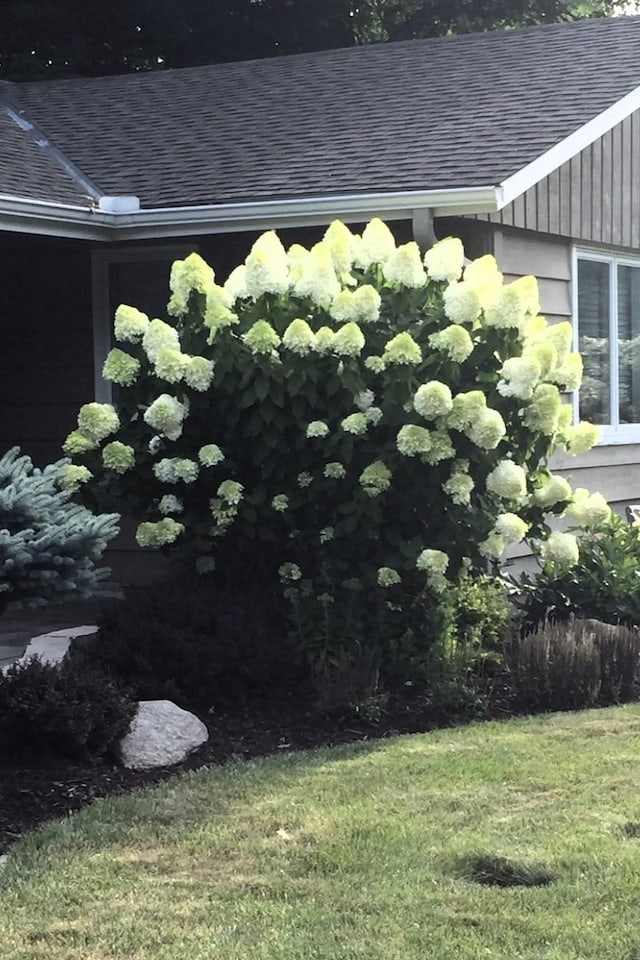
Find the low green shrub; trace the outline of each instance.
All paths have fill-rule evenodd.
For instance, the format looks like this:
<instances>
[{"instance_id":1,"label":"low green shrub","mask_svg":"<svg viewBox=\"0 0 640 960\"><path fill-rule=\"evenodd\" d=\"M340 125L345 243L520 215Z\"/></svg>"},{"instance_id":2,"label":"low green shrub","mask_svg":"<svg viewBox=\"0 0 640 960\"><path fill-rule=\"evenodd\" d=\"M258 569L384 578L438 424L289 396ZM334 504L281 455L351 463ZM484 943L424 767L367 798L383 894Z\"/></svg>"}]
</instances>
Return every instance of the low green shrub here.
<instances>
[{"instance_id":1,"label":"low green shrub","mask_svg":"<svg viewBox=\"0 0 640 960\"><path fill-rule=\"evenodd\" d=\"M560 621L575 617L596 619L611 623L622 623L629 626L640 625L640 543L638 526L630 523L613 513L607 520L589 528L580 539L579 559L571 567L562 567L552 562L548 563L534 576L525 576L517 584L520 596L523 630L529 631L546 621Z\"/></svg>"},{"instance_id":2,"label":"low green shrub","mask_svg":"<svg viewBox=\"0 0 640 960\"><path fill-rule=\"evenodd\" d=\"M170 699L184 707L202 710L248 698L297 689L309 680L306 671L289 640L281 595L263 586L223 587L210 575L178 576L130 593L125 600L102 613L92 655L132 688L139 699Z\"/></svg>"},{"instance_id":3,"label":"low green shrub","mask_svg":"<svg viewBox=\"0 0 640 960\"><path fill-rule=\"evenodd\" d=\"M37 657L10 667L5 674L0 673L0 753L16 759L55 755L70 757L102 756L125 733L136 711L136 702L98 667L82 655L67 658L58 666L43 663Z\"/></svg>"},{"instance_id":4,"label":"low green shrub","mask_svg":"<svg viewBox=\"0 0 640 960\"><path fill-rule=\"evenodd\" d=\"M427 690L430 704L439 711L477 709L477 692L470 677L491 672L502 665L502 649L510 630L511 611L505 585L495 578L465 574L441 593L426 589L417 598L390 591L386 594L364 592L357 581L350 584L350 589L333 591L326 582L324 592L318 595L304 582L288 589L286 596L294 612L293 637L310 664L319 706L329 712L362 712L363 708L370 712L372 703L383 704L387 688L401 682L418 683Z\"/></svg>"},{"instance_id":5,"label":"low green shrub","mask_svg":"<svg viewBox=\"0 0 640 960\"><path fill-rule=\"evenodd\" d=\"M523 709L533 711L578 709L627 701L636 698L640 676L640 632L621 626L615 626L591 620L573 620L568 623L547 623L534 632L514 638L507 650L507 661L511 676L516 703Z\"/></svg>"},{"instance_id":6,"label":"low green shrub","mask_svg":"<svg viewBox=\"0 0 640 960\"><path fill-rule=\"evenodd\" d=\"M493 674L503 666L503 648L510 634L511 622L511 611L504 583L497 578L464 574L446 591L441 604L441 630L435 642L429 647L424 667L427 690L427 703L432 712L443 717L454 714L478 715L486 709L486 698L478 682L480 678Z\"/></svg>"}]
</instances>

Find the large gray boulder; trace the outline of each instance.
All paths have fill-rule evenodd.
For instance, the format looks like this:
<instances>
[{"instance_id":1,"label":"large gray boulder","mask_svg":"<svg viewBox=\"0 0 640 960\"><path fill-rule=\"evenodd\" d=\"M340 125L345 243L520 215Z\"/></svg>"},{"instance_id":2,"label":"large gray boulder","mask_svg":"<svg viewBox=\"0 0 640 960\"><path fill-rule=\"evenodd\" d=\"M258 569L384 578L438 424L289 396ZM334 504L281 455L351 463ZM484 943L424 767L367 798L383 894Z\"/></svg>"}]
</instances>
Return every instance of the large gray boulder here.
<instances>
[{"instance_id":1,"label":"large gray boulder","mask_svg":"<svg viewBox=\"0 0 640 960\"><path fill-rule=\"evenodd\" d=\"M141 770L173 765L181 762L190 754L208 740L208 729L196 716L168 700L140 701L137 713L132 722L129 730L118 746L117 751L121 763L127 768Z\"/></svg>"}]
</instances>

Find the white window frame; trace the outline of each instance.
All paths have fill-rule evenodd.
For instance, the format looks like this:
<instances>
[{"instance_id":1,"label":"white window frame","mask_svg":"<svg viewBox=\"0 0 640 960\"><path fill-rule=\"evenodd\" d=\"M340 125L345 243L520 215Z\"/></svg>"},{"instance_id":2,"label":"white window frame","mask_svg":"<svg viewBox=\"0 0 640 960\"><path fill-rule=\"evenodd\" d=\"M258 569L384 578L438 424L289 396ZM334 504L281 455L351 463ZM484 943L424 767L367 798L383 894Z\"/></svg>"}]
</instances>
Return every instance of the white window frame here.
<instances>
[{"instance_id":1,"label":"white window frame","mask_svg":"<svg viewBox=\"0 0 640 960\"><path fill-rule=\"evenodd\" d=\"M579 350L578 281L578 260L589 260L608 264L610 269L609 299L610 385L611 408L614 422L600 427L601 431L599 446L640 443L640 422L631 424L622 424L618 423L619 411L619 351L617 305L618 301L618 266L629 266L640 268L640 257L601 249L574 247L572 253L572 305L574 340L574 349ZM579 419L579 390L573 394L574 417L576 424Z\"/></svg>"},{"instance_id":2,"label":"white window frame","mask_svg":"<svg viewBox=\"0 0 640 960\"><path fill-rule=\"evenodd\" d=\"M112 346L113 317L110 309L109 280L110 267L114 264L151 262L165 259L172 262L178 259L183 259L190 253L197 249L197 245L191 244L165 244L145 247L140 245L113 249L96 248L92 249L92 290L94 393L95 401L110 403L112 399L112 385L101 376L105 359Z\"/></svg>"}]
</instances>

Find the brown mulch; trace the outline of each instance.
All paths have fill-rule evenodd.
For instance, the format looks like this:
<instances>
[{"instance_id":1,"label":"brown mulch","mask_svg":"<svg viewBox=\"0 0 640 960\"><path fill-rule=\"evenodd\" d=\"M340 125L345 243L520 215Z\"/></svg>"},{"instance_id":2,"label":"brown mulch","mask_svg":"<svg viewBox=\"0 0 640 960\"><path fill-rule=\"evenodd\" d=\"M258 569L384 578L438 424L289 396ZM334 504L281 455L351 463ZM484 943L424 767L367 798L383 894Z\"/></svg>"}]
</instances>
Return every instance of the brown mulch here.
<instances>
[{"instance_id":1,"label":"brown mulch","mask_svg":"<svg viewBox=\"0 0 640 960\"><path fill-rule=\"evenodd\" d=\"M379 720L369 721L361 717L333 718L323 716L298 703L255 704L234 712L212 714L203 718L210 731L210 741L180 765L148 771L129 771L106 759L86 763L58 761L29 765L0 762L0 855L26 833L46 821L60 818L79 810L96 799L126 794L145 786L163 781L183 771L199 769L229 760L247 759L288 751L372 740L427 731L446 723L424 707L424 695L414 687L401 687L389 699ZM505 688L494 684L490 691L489 705L484 717L493 719L511 715L511 709ZM469 718L460 716L447 719L446 726Z\"/></svg>"}]
</instances>

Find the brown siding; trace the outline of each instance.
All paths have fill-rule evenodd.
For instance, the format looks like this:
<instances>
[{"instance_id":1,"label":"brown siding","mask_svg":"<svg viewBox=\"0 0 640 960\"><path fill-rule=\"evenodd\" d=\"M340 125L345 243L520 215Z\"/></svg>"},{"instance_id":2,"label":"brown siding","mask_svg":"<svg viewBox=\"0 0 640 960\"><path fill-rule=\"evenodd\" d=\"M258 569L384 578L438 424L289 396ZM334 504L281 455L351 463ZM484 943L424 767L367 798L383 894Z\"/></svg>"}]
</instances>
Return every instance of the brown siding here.
<instances>
[{"instance_id":1,"label":"brown siding","mask_svg":"<svg viewBox=\"0 0 640 960\"><path fill-rule=\"evenodd\" d=\"M580 153L497 213L478 215L478 219L498 224L585 241L628 248L640 248L640 114L635 112Z\"/></svg>"}]
</instances>

